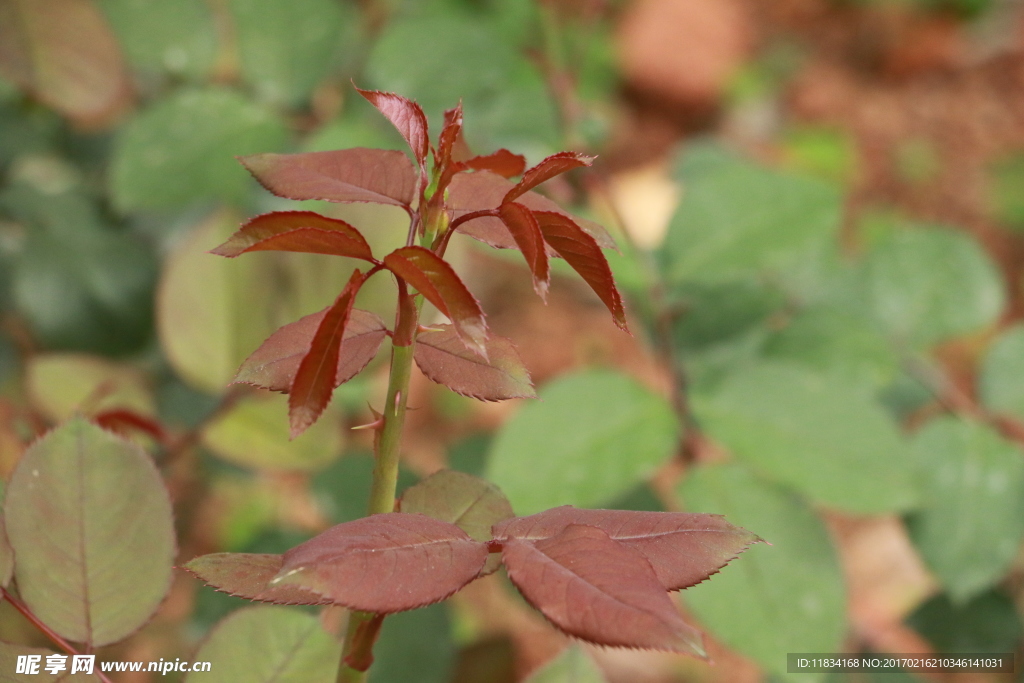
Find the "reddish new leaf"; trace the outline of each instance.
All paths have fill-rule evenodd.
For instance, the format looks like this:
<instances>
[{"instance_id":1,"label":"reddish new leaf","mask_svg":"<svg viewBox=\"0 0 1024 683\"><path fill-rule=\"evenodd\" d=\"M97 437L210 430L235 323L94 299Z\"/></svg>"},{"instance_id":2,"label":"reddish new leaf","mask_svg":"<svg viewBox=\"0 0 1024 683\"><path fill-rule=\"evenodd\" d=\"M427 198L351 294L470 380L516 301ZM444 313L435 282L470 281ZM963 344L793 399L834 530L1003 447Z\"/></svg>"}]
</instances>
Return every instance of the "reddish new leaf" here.
<instances>
[{"instance_id":1,"label":"reddish new leaf","mask_svg":"<svg viewBox=\"0 0 1024 683\"><path fill-rule=\"evenodd\" d=\"M545 241L577 272L607 306L617 326L628 332L622 299L618 291L609 265L595 239L570 218L561 213L538 211L533 214L537 221Z\"/></svg>"},{"instance_id":2,"label":"reddish new leaf","mask_svg":"<svg viewBox=\"0 0 1024 683\"><path fill-rule=\"evenodd\" d=\"M426 117L419 104L393 93L355 89L374 106L393 124L410 146L420 167L424 167L429 147L428 126Z\"/></svg>"},{"instance_id":3,"label":"reddish new leaf","mask_svg":"<svg viewBox=\"0 0 1024 683\"><path fill-rule=\"evenodd\" d=\"M281 392L288 392L293 382L301 360L309 352L314 335L330 308L329 307L281 327L265 340L262 345L244 361L234 379L234 383L246 383ZM343 334L335 379L335 387L349 380L361 371L376 355L387 331L383 322L376 314L358 309L352 309Z\"/></svg>"},{"instance_id":4,"label":"reddish new leaf","mask_svg":"<svg viewBox=\"0 0 1024 683\"><path fill-rule=\"evenodd\" d=\"M479 171L472 173L463 173L454 177L449 186L448 206L454 219L471 212L488 209L497 209L505 196L515 184L489 171ZM499 217L485 216L468 221L459 226L459 231L497 248L518 248L516 242ZM534 211L549 211L569 216L552 200L532 192L528 192L517 198L517 202ZM597 223L579 218L573 219L594 238L602 248L614 248L615 244L604 228Z\"/></svg>"},{"instance_id":5,"label":"reddish new leaf","mask_svg":"<svg viewBox=\"0 0 1024 683\"><path fill-rule=\"evenodd\" d=\"M502 337L492 335L484 342L487 353L486 359L469 350L450 326L441 324L440 329L424 332L418 335L414 355L415 361L425 376L435 382L443 385L460 394L485 401L497 401L515 398L532 398L536 396L529 374L511 341Z\"/></svg>"},{"instance_id":6,"label":"reddish new leaf","mask_svg":"<svg viewBox=\"0 0 1024 683\"><path fill-rule=\"evenodd\" d=\"M508 202L512 201L538 185L554 177L570 170L592 164L594 157L575 152L561 152L546 158L536 165L525 172L521 181L508 191L502 202Z\"/></svg>"},{"instance_id":7,"label":"reddish new leaf","mask_svg":"<svg viewBox=\"0 0 1024 683\"><path fill-rule=\"evenodd\" d=\"M505 149L500 149L492 154L474 157L464 162L467 168L479 171L484 170L490 171L505 178L510 178L522 174L525 168L526 160L522 155L515 154Z\"/></svg>"},{"instance_id":8,"label":"reddish new leaf","mask_svg":"<svg viewBox=\"0 0 1024 683\"><path fill-rule=\"evenodd\" d=\"M451 162L454 147L462 131L463 119L463 112L461 103L455 108L445 111L443 127L439 137L438 146L435 157L435 167L446 168Z\"/></svg>"},{"instance_id":9,"label":"reddish new leaf","mask_svg":"<svg viewBox=\"0 0 1024 683\"><path fill-rule=\"evenodd\" d=\"M238 158L241 162L266 189L276 195L295 200L323 200L342 203L363 202L401 206L408 209L414 200L418 177L407 155L399 151L361 148L353 148L344 150L295 154L260 154Z\"/></svg>"},{"instance_id":10,"label":"reddish new leaf","mask_svg":"<svg viewBox=\"0 0 1024 683\"><path fill-rule=\"evenodd\" d=\"M165 444L167 436L161 424L152 418L129 409L114 409L101 412L93 416L91 420L102 428L123 435L129 435L133 432L140 432L148 435L158 442Z\"/></svg>"},{"instance_id":11,"label":"reddish new leaf","mask_svg":"<svg viewBox=\"0 0 1024 683\"><path fill-rule=\"evenodd\" d=\"M314 334L309 350L301 360L289 391L289 412L291 437L295 438L316 421L329 402L334 389L344 331L350 315L356 295L364 280L360 270L355 270L346 287L327 311Z\"/></svg>"},{"instance_id":12,"label":"reddish new leaf","mask_svg":"<svg viewBox=\"0 0 1024 683\"><path fill-rule=\"evenodd\" d=\"M477 577L488 557L487 545L474 540L454 524L416 514L388 513L376 515L337 525L287 552L279 574L272 582L272 586L290 585L322 596L330 601L353 609L379 613L390 613L417 608L443 600Z\"/></svg>"},{"instance_id":13,"label":"reddish new leaf","mask_svg":"<svg viewBox=\"0 0 1024 683\"><path fill-rule=\"evenodd\" d=\"M753 543L762 542L758 536L742 528L731 525L720 515L665 512L639 512L635 511L578 509L571 506L563 506L526 517L519 517L495 525L493 533L496 540L515 539L533 541L554 537L572 524L580 524L600 528L613 539L638 551L649 561L665 590L679 590L699 583L716 573Z\"/></svg>"},{"instance_id":14,"label":"reddish new leaf","mask_svg":"<svg viewBox=\"0 0 1024 683\"><path fill-rule=\"evenodd\" d=\"M515 202L508 202L499 207L500 218L512 235L519 249L523 254L533 276L533 286L538 295L545 301L550 283L550 275L548 259L544 239L537 220L529 208Z\"/></svg>"},{"instance_id":15,"label":"reddish new leaf","mask_svg":"<svg viewBox=\"0 0 1024 683\"><path fill-rule=\"evenodd\" d=\"M306 591L299 587L288 584L268 586L269 582L280 572L284 559L284 555L270 554L218 553L197 557L182 567L216 590L238 597L277 604L300 604L307 605L330 604L330 600L318 594Z\"/></svg>"},{"instance_id":16,"label":"reddish new leaf","mask_svg":"<svg viewBox=\"0 0 1024 683\"><path fill-rule=\"evenodd\" d=\"M344 256L374 261L370 246L356 228L344 221L330 218L308 211L282 211L260 215L247 222L225 242L209 252L226 257L234 257L250 251L271 250L326 254Z\"/></svg>"},{"instance_id":17,"label":"reddish new leaf","mask_svg":"<svg viewBox=\"0 0 1024 683\"><path fill-rule=\"evenodd\" d=\"M429 301L451 320L456 332L465 345L486 359L487 355L486 345L487 333L486 321L480 305L450 265L431 251L419 246L399 248L384 258L384 263L387 268L413 286Z\"/></svg>"},{"instance_id":18,"label":"reddish new leaf","mask_svg":"<svg viewBox=\"0 0 1024 683\"><path fill-rule=\"evenodd\" d=\"M618 542L596 527L575 524L566 527L555 536L534 542L511 538L504 543L502 556L510 579L528 602L557 627L569 635L600 645L667 650L706 658L700 633L684 622L645 557L636 550Z\"/></svg>"}]
</instances>

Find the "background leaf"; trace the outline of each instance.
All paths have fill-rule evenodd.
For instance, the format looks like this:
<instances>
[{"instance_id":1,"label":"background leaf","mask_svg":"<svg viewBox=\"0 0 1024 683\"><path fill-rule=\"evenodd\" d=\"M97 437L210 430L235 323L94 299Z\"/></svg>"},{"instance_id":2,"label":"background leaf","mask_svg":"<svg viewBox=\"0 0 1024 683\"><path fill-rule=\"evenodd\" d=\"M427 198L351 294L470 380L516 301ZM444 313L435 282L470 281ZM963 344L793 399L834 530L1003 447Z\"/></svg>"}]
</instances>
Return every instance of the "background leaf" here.
<instances>
[{"instance_id":1,"label":"background leaf","mask_svg":"<svg viewBox=\"0 0 1024 683\"><path fill-rule=\"evenodd\" d=\"M330 0L232 0L227 4L235 24L242 75L261 101L297 106L307 101L313 90L337 63L345 26L358 20L351 5Z\"/></svg>"},{"instance_id":2,"label":"background leaf","mask_svg":"<svg viewBox=\"0 0 1024 683\"><path fill-rule=\"evenodd\" d=\"M1004 285L1000 275L978 244L963 234L944 229L919 227L896 232L869 253L861 269L867 309L884 331L900 342L924 346L976 331L995 322L1005 305Z\"/></svg>"},{"instance_id":3,"label":"background leaf","mask_svg":"<svg viewBox=\"0 0 1024 683\"><path fill-rule=\"evenodd\" d=\"M291 440L287 415L287 397L260 391L243 399L205 426L201 435L202 443L221 458L241 466L277 470L320 470L341 455L344 444L340 410L329 407L319 421L308 429L301 438Z\"/></svg>"},{"instance_id":4,"label":"background leaf","mask_svg":"<svg viewBox=\"0 0 1024 683\"><path fill-rule=\"evenodd\" d=\"M816 241L834 236L839 225L841 206L839 193L828 184L809 178L767 169L732 156L722 150L696 146L677 160L676 175L684 187L682 202L674 215L660 255L667 277L672 281L717 281L752 272L779 272L809 249Z\"/></svg>"},{"instance_id":5,"label":"background leaf","mask_svg":"<svg viewBox=\"0 0 1024 683\"><path fill-rule=\"evenodd\" d=\"M413 680L423 683L448 683L452 678L456 655L451 626L446 605L442 603L411 611L390 615L385 620L378 640L374 649L375 661L369 672L369 683L406 683Z\"/></svg>"},{"instance_id":6,"label":"background leaf","mask_svg":"<svg viewBox=\"0 0 1024 683\"><path fill-rule=\"evenodd\" d=\"M908 527L913 541L925 561L938 577L954 601L960 604L997 582L1016 557L1024 532L1024 457L1020 450L987 427L948 416L933 420L914 436L913 449L924 491L922 505L909 519Z\"/></svg>"},{"instance_id":7,"label":"background leaf","mask_svg":"<svg viewBox=\"0 0 1024 683\"><path fill-rule=\"evenodd\" d=\"M168 494L149 456L140 449L83 420L75 418L34 444L22 457L9 483L4 515L9 539L17 558L15 574L21 596L39 618L65 638L95 646L117 642L137 629L148 620L168 592L175 549L173 522Z\"/></svg>"},{"instance_id":8,"label":"background leaf","mask_svg":"<svg viewBox=\"0 0 1024 683\"><path fill-rule=\"evenodd\" d=\"M71 417L87 403L89 415L115 409L127 409L145 416L156 415L156 406L143 373L132 367L111 362L105 359L84 354L70 354L57 353L35 355L28 364L26 382L33 406L52 422L60 422Z\"/></svg>"},{"instance_id":9,"label":"background leaf","mask_svg":"<svg viewBox=\"0 0 1024 683\"><path fill-rule=\"evenodd\" d=\"M906 623L926 638L939 653L950 654L969 652L976 653L1004 653L1013 651L1024 632L1024 626L1011 601L1004 593L993 590L982 593L961 604L953 603L947 594L939 594L924 602L907 618Z\"/></svg>"},{"instance_id":10,"label":"background leaf","mask_svg":"<svg viewBox=\"0 0 1024 683\"><path fill-rule=\"evenodd\" d=\"M724 514L731 523L743 526L773 544L753 546L739 560L708 581L682 593L690 612L717 638L784 680L815 681L823 677L814 674L786 675L786 652L836 652L846 632L846 599L842 571L827 530L806 503L788 491L762 481L738 465L703 466L692 472L678 490L687 510Z\"/></svg>"},{"instance_id":11,"label":"background leaf","mask_svg":"<svg viewBox=\"0 0 1024 683\"><path fill-rule=\"evenodd\" d=\"M534 672L526 679L526 683L606 683L607 679L591 657L577 644L571 644L556 657Z\"/></svg>"},{"instance_id":12,"label":"background leaf","mask_svg":"<svg viewBox=\"0 0 1024 683\"><path fill-rule=\"evenodd\" d=\"M147 75L164 73L183 76L191 80L199 80L207 76L213 65L217 48L217 36L210 10L201 0L177 0L173 2L158 0L97 0L97 4L112 28L127 59L135 69Z\"/></svg>"},{"instance_id":13,"label":"background leaf","mask_svg":"<svg viewBox=\"0 0 1024 683\"><path fill-rule=\"evenodd\" d=\"M542 402L526 404L502 426L492 447L486 476L502 489L518 513L527 514L564 504L586 507L600 505L626 492L649 475L672 454L678 431L675 418L668 403L626 376L606 371L592 371L565 376L543 387L540 393Z\"/></svg>"},{"instance_id":14,"label":"background leaf","mask_svg":"<svg viewBox=\"0 0 1024 683\"><path fill-rule=\"evenodd\" d=\"M984 357L980 371L979 384L979 392L984 405L989 409L1024 418L1024 387L1019 377L1024 376L1024 326L1018 324L1008 328L994 340Z\"/></svg>"},{"instance_id":15,"label":"background leaf","mask_svg":"<svg viewBox=\"0 0 1024 683\"><path fill-rule=\"evenodd\" d=\"M109 178L110 190L114 203L122 210L176 208L196 201L216 199L240 201L249 187L246 172L234 161L234 156L282 149L287 140L287 132L281 120L269 110L245 99L242 95L224 88L186 89L159 101L141 113L119 133L113 153Z\"/></svg>"},{"instance_id":16,"label":"background leaf","mask_svg":"<svg viewBox=\"0 0 1024 683\"><path fill-rule=\"evenodd\" d=\"M836 379L784 364L760 363L731 376L707 398L696 403L698 417L709 435L770 479L793 486L816 502L859 513L875 513L908 509L917 502L917 488L907 447L890 417L860 387L840 384Z\"/></svg>"},{"instance_id":17,"label":"background leaf","mask_svg":"<svg viewBox=\"0 0 1024 683\"><path fill-rule=\"evenodd\" d=\"M203 683L209 681L245 681L249 683L328 683L334 680L341 650L340 643L324 631L316 617L293 608L260 606L235 611L214 629L195 654L195 661L211 661L211 672L190 672L185 679L186 683Z\"/></svg>"}]
</instances>

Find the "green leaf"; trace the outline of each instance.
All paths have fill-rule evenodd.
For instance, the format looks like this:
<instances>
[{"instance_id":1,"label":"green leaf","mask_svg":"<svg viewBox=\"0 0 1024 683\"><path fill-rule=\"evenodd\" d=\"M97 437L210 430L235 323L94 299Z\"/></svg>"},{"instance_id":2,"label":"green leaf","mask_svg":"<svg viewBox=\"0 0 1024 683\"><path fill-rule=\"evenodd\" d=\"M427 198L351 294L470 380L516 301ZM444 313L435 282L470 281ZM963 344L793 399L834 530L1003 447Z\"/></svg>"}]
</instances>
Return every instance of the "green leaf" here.
<instances>
[{"instance_id":1,"label":"green leaf","mask_svg":"<svg viewBox=\"0 0 1024 683\"><path fill-rule=\"evenodd\" d=\"M324 631L316 617L293 608L260 606L235 611L221 622L211 633L195 654L194 660L211 662L211 672L190 672L185 679L186 683L233 681L252 683L328 683L333 682L340 657L340 643Z\"/></svg>"},{"instance_id":2,"label":"green leaf","mask_svg":"<svg viewBox=\"0 0 1024 683\"><path fill-rule=\"evenodd\" d=\"M724 341L735 338L754 328L765 323L771 314L781 309L785 303L781 293L769 289L752 278L718 283L684 283L674 288L671 293L672 305L681 310L674 328L674 338L680 347L687 350L696 350L715 346Z\"/></svg>"},{"instance_id":3,"label":"green leaf","mask_svg":"<svg viewBox=\"0 0 1024 683\"><path fill-rule=\"evenodd\" d=\"M234 156L281 150L287 141L287 131L282 121L270 111L245 99L242 95L227 89L213 87L200 90L184 90L159 101L141 113L120 131L115 145L109 178L111 195L115 204L124 211L181 207L195 201L213 199L240 200L251 183L246 171L235 161Z\"/></svg>"},{"instance_id":4,"label":"green leaf","mask_svg":"<svg viewBox=\"0 0 1024 683\"><path fill-rule=\"evenodd\" d=\"M646 478L673 453L678 431L674 414L668 402L626 376L608 371L591 371L561 377L540 390L541 401L524 405L503 427L495 439L488 464L488 478L500 487L520 515L528 515L563 504L592 508L624 494Z\"/></svg>"},{"instance_id":5,"label":"green leaf","mask_svg":"<svg viewBox=\"0 0 1024 683\"><path fill-rule=\"evenodd\" d=\"M525 683L605 683L607 679L592 658L577 644L572 644L554 658L535 671L526 679Z\"/></svg>"},{"instance_id":6,"label":"green leaf","mask_svg":"<svg viewBox=\"0 0 1024 683\"><path fill-rule=\"evenodd\" d=\"M913 448L924 490L922 505L908 520L910 535L926 564L933 570L955 602L962 603L997 582L1012 564L1024 535L1024 457L1020 450L986 426L949 417L932 421L914 437Z\"/></svg>"},{"instance_id":7,"label":"green leaf","mask_svg":"<svg viewBox=\"0 0 1024 683\"><path fill-rule=\"evenodd\" d=\"M451 680L455 657L455 651L447 609L444 604L435 604L426 608L390 615L384 621L379 639L374 648L375 661L369 672L369 683L407 683L414 680L418 683L445 683Z\"/></svg>"},{"instance_id":8,"label":"green leaf","mask_svg":"<svg viewBox=\"0 0 1024 683\"><path fill-rule=\"evenodd\" d=\"M213 66L217 49L217 34L209 7L201 0L176 0L172 3L161 0L98 0L98 5L113 29L120 45L132 66L145 74L165 72L195 80L203 80Z\"/></svg>"},{"instance_id":9,"label":"green leaf","mask_svg":"<svg viewBox=\"0 0 1024 683\"><path fill-rule=\"evenodd\" d=\"M1019 324L1006 329L993 343L984 357L980 372L979 387L982 401L989 410L1004 412L1024 419L1024 384L1019 380L1024 374L1024 326Z\"/></svg>"},{"instance_id":10,"label":"green leaf","mask_svg":"<svg viewBox=\"0 0 1024 683\"><path fill-rule=\"evenodd\" d=\"M24 250L14 264L13 281L14 302L31 327L37 339L47 347L114 353L134 351L146 341L151 330L152 300L156 263L150 250L132 237L112 230L102 220L97 206L83 195L73 191L50 195L22 183L10 186L0 197L0 206L26 227L27 237Z\"/></svg>"},{"instance_id":11,"label":"green leaf","mask_svg":"<svg viewBox=\"0 0 1024 683\"><path fill-rule=\"evenodd\" d=\"M70 676L71 662L70 655L63 661L67 664L65 669L62 673L51 674L46 671L47 657L59 654L51 650L4 642L0 642L0 683L25 683L28 679L34 683L98 683L101 679L95 674L87 674L80 672ZM16 673L19 656L39 656L37 673L28 678L24 675Z\"/></svg>"},{"instance_id":12,"label":"green leaf","mask_svg":"<svg viewBox=\"0 0 1024 683\"><path fill-rule=\"evenodd\" d=\"M144 373L126 364L118 364L99 357L82 354L53 353L32 356L25 367L26 385L33 407L54 423L69 419L86 403L91 414L114 409L126 409L145 416L154 416L156 410Z\"/></svg>"},{"instance_id":13,"label":"green leaf","mask_svg":"<svg viewBox=\"0 0 1024 683\"><path fill-rule=\"evenodd\" d=\"M995 208L997 218L1004 224L1016 231L1024 231L1024 199L1020 190L1024 182L1024 154L1018 153L1002 160L993 167L990 174L990 202Z\"/></svg>"},{"instance_id":14,"label":"green leaf","mask_svg":"<svg viewBox=\"0 0 1024 683\"><path fill-rule=\"evenodd\" d=\"M17 559L15 577L23 600L44 623L69 640L99 646L119 641L143 625L156 610L169 588L175 549L173 522L168 493L150 457L137 447L81 419L74 419L38 440L21 458L9 482L5 507L6 529Z\"/></svg>"},{"instance_id":15,"label":"green leaf","mask_svg":"<svg viewBox=\"0 0 1024 683\"><path fill-rule=\"evenodd\" d=\"M719 640L786 680L813 682L817 677L807 674L790 677L786 675L786 652L835 652L841 645L846 632L845 590L838 558L825 526L805 502L790 492L760 480L739 465L700 466L685 481L678 491L688 511L724 514L731 524L739 525L763 537L771 546L756 544L710 580L686 590L682 594L691 613Z\"/></svg>"},{"instance_id":16,"label":"green leaf","mask_svg":"<svg viewBox=\"0 0 1024 683\"><path fill-rule=\"evenodd\" d=\"M326 517L334 523L349 522L367 515L374 462L373 454L356 452L346 454L326 469L316 475L311 482L311 487L317 501L324 510ZM401 491L416 483L416 477L403 467L400 466L396 490Z\"/></svg>"},{"instance_id":17,"label":"green leaf","mask_svg":"<svg viewBox=\"0 0 1024 683\"><path fill-rule=\"evenodd\" d=\"M765 356L774 360L786 361L802 365L811 370L828 373L843 380L878 387L892 383L899 371L899 360L891 345L868 320L833 307L819 306L801 312L790 323L767 340L763 350Z\"/></svg>"},{"instance_id":18,"label":"green leaf","mask_svg":"<svg viewBox=\"0 0 1024 683\"><path fill-rule=\"evenodd\" d=\"M235 22L243 79L255 89L259 100L296 106L306 100L321 80L327 75L337 58L344 27L358 21L350 4L329 0L231 0L228 6Z\"/></svg>"},{"instance_id":19,"label":"green leaf","mask_svg":"<svg viewBox=\"0 0 1024 683\"><path fill-rule=\"evenodd\" d=\"M1004 286L1001 276L978 244L966 235L944 229L917 228L897 232L877 246L866 258L861 271L866 308L884 331L900 343L926 346L957 336L977 331L995 322L1003 310L1005 302Z\"/></svg>"},{"instance_id":20,"label":"green leaf","mask_svg":"<svg viewBox=\"0 0 1024 683\"><path fill-rule=\"evenodd\" d=\"M866 390L831 377L786 364L768 362L751 365L727 378L712 394L696 402L697 417L710 436L771 480L792 486L816 502L852 512L867 514L906 510L916 502L917 495L912 464L896 425Z\"/></svg>"},{"instance_id":21,"label":"green leaf","mask_svg":"<svg viewBox=\"0 0 1024 683\"><path fill-rule=\"evenodd\" d=\"M202 443L217 455L233 463L247 467L281 470L319 470L335 460L341 453L343 446L341 415L337 409L329 407L319 421L308 429L302 437L290 441L287 396L261 391L240 401L208 424L202 431Z\"/></svg>"},{"instance_id":22,"label":"green leaf","mask_svg":"<svg viewBox=\"0 0 1024 683\"><path fill-rule=\"evenodd\" d=\"M238 226L232 215L219 212L195 227L167 258L158 294L158 329L163 350L176 372L193 387L212 394L223 394L241 364L269 335L282 326L328 305L344 284L352 270L347 267L338 267L336 258L314 254L272 253L247 254L244 259L227 260L205 252L225 241ZM268 271L279 274L280 278L267 277Z\"/></svg>"},{"instance_id":23,"label":"green leaf","mask_svg":"<svg viewBox=\"0 0 1024 683\"><path fill-rule=\"evenodd\" d=\"M967 653L1005 653L1015 651L1024 632L1024 626L1012 600L1002 593L992 590L976 596L966 603L957 605L945 594L936 595L917 608L907 619L907 624L917 631L933 644L937 651L944 654Z\"/></svg>"},{"instance_id":24,"label":"green leaf","mask_svg":"<svg viewBox=\"0 0 1024 683\"><path fill-rule=\"evenodd\" d=\"M783 271L819 241L835 234L839 225L842 205L839 193L828 184L817 180L766 169L716 150L698 147L685 153L678 163L677 176L684 185L682 202L673 217L660 255L668 279L675 282L687 280L718 281L745 274Z\"/></svg>"}]
</instances>

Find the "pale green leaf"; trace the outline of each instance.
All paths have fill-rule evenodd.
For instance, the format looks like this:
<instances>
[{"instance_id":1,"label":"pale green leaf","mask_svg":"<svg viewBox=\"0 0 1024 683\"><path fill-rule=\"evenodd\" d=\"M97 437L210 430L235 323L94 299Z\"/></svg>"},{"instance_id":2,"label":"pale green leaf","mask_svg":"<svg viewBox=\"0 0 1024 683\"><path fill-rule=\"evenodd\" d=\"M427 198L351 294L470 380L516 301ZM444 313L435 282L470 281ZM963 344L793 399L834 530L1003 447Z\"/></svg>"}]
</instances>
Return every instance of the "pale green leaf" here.
<instances>
[{"instance_id":1,"label":"pale green leaf","mask_svg":"<svg viewBox=\"0 0 1024 683\"><path fill-rule=\"evenodd\" d=\"M316 617L294 608L259 606L235 611L217 625L193 657L194 661L211 662L210 672L190 672L185 679L186 683L328 683L334 682L341 651L341 644L324 631Z\"/></svg>"},{"instance_id":2,"label":"pale green leaf","mask_svg":"<svg viewBox=\"0 0 1024 683\"><path fill-rule=\"evenodd\" d=\"M1002 333L993 343L984 358L980 372L979 387L982 401L989 410L1008 413L1019 418L1024 418L1024 344L1024 325L1015 325Z\"/></svg>"},{"instance_id":3,"label":"pale green leaf","mask_svg":"<svg viewBox=\"0 0 1024 683\"><path fill-rule=\"evenodd\" d=\"M531 674L524 683L605 683L607 679L592 658L577 644L572 644L556 657Z\"/></svg>"},{"instance_id":4,"label":"pale green leaf","mask_svg":"<svg viewBox=\"0 0 1024 683\"><path fill-rule=\"evenodd\" d=\"M136 446L81 419L74 419L38 440L21 458L9 482L4 512L8 537L16 555L15 577L23 600L44 623L69 640L100 646L119 641L143 625L156 610L169 588L175 551L173 521L168 493L150 457Z\"/></svg>"},{"instance_id":5,"label":"pale green leaf","mask_svg":"<svg viewBox=\"0 0 1024 683\"><path fill-rule=\"evenodd\" d=\"M217 35L210 9L202 0L98 0L99 7L112 27L123 50L132 66L143 73L156 73L165 72L198 80L205 78L213 65L217 49Z\"/></svg>"},{"instance_id":6,"label":"pale green leaf","mask_svg":"<svg viewBox=\"0 0 1024 683\"><path fill-rule=\"evenodd\" d=\"M287 140L287 131L282 121L269 110L253 103L234 91L212 87L200 90L185 90L158 101L121 129L115 144L109 180L114 203L122 210L176 208L200 200L220 199L239 200L250 185L249 173L234 159L236 155L281 151Z\"/></svg>"},{"instance_id":7,"label":"pale green leaf","mask_svg":"<svg viewBox=\"0 0 1024 683\"><path fill-rule=\"evenodd\" d=\"M257 97L268 102L298 105L308 98L313 89L328 73L336 59L344 29L359 21L352 10L352 5L334 0L231 0L228 6L234 19L243 79L255 89Z\"/></svg>"},{"instance_id":8,"label":"pale green leaf","mask_svg":"<svg viewBox=\"0 0 1024 683\"><path fill-rule=\"evenodd\" d=\"M963 602L997 582L1011 566L1024 538L1024 453L986 426L948 417L932 421L917 434L913 443L913 450L923 484L923 505L907 520L911 537L926 563L937 576L955 601Z\"/></svg>"},{"instance_id":9,"label":"pale green leaf","mask_svg":"<svg viewBox=\"0 0 1024 683\"><path fill-rule=\"evenodd\" d=\"M446 605L439 603L425 608L389 615L384 621L379 638L374 648L375 661L369 672L369 683L447 683L452 680L456 651L452 638L450 621Z\"/></svg>"},{"instance_id":10,"label":"pale green leaf","mask_svg":"<svg viewBox=\"0 0 1024 683\"><path fill-rule=\"evenodd\" d=\"M967 235L949 230L923 227L898 231L877 246L867 257L862 268L865 303L868 311L886 333L900 343L922 346L934 344L950 338L978 331L996 321L1002 312L1005 302L1004 286L1000 274L979 245Z\"/></svg>"},{"instance_id":11,"label":"pale green leaf","mask_svg":"<svg viewBox=\"0 0 1024 683\"><path fill-rule=\"evenodd\" d=\"M114 409L127 409L143 415L152 416L156 411L154 401L143 373L130 365L114 363L103 358L84 354L52 353L32 356L26 366L26 385L33 407L54 423L69 419L79 410L87 407L92 414Z\"/></svg>"},{"instance_id":12,"label":"pale green leaf","mask_svg":"<svg viewBox=\"0 0 1024 683\"><path fill-rule=\"evenodd\" d=\"M712 394L696 402L697 417L709 436L773 481L793 486L816 502L851 512L866 514L906 510L916 502L917 494L911 458L894 422L868 392L837 377L815 373L793 365L767 362L751 365L727 378Z\"/></svg>"},{"instance_id":13,"label":"pale green leaf","mask_svg":"<svg viewBox=\"0 0 1024 683\"><path fill-rule=\"evenodd\" d=\"M540 389L541 401L524 404L499 432L492 446L487 477L501 488L518 514L527 515L564 504L593 508L624 494L651 475L657 467L672 455L678 432L675 416L667 401L651 392L629 377L609 371L590 371L562 377Z\"/></svg>"},{"instance_id":14,"label":"pale green leaf","mask_svg":"<svg viewBox=\"0 0 1024 683\"><path fill-rule=\"evenodd\" d=\"M684 154L678 165L677 176L683 183L683 196L679 207L673 217L660 254L667 276L672 281L718 281L750 273L779 273L822 240L834 237L839 225L842 206L839 193L827 183L797 175L770 170L731 156L721 151L699 146Z\"/></svg>"},{"instance_id":15,"label":"pale green leaf","mask_svg":"<svg viewBox=\"0 0 1024 683\"><path fill-rule=\"evenodd\" d=\"M343 447L341 416L336 408L329 406L320 419L299 438L290 441L287 396L260 391L240 401L208 424L202 431L202 443L217 455L233 463L247 467L283 470L316 470L325 467L340 455Z\"/></svg>"},{"instance_id":16,"label":"pale green leaf","mask_svg":"<svg viewBox=\"0 0 1024 683\"><path fill-rule=\"evenodd\" d=\"M846 632L845 589L839 559L824 525L805 502L785 489L762 481L740 465L703 466L690 474L679 490L687 511L724 514L730 523L741 526L761 536L772 545L756 544L712 578L681 593L690 611L716 638L783 679L812 683L822 676L809 674L786 675L787 652L834 652L841 647Z\"/></svg>"}]
</instances>

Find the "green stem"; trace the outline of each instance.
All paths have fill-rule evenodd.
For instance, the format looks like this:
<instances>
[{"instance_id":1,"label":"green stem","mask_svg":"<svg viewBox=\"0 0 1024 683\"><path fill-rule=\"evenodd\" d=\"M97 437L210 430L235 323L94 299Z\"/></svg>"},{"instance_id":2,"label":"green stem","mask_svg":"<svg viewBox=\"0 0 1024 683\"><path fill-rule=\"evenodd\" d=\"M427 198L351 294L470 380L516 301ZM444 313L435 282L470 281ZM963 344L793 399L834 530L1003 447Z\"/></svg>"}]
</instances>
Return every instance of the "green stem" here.
<instances>
[{"instance_id":1,"label":"green stem","mask_svg":"<svg viewBox=\"0 0 1024 683\"><path fill-rule=\"evenodd\" d=\"M406 412L416 333L422 300L409 295L405 282L399 279L399 309L394 331L388 390L384 411L375 441L375 464L367 515L394 512L399 466L399 448ZM365 683L366 671L372 662L372 651L384 617L370 612L352 611L350 616L336 683Z\"/></svg>"}]
</instances>

